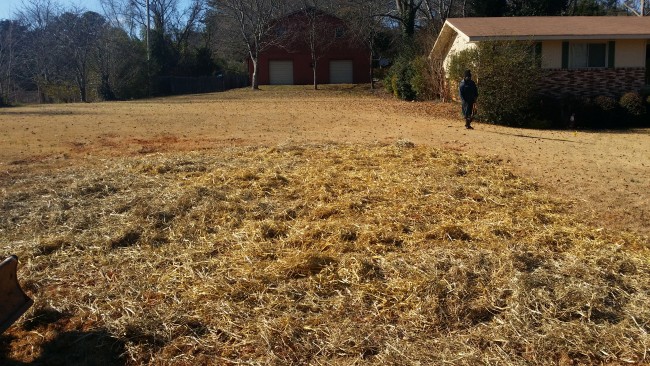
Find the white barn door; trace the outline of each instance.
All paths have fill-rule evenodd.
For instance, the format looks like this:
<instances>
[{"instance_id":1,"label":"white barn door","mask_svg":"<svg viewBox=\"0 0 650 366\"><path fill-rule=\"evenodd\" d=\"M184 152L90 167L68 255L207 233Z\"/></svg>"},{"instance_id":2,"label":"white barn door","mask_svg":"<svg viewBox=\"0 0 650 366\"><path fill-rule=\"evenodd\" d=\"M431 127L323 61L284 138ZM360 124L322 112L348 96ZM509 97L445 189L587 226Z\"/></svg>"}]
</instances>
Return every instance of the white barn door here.
<instances>
[{"instance_id":1,"label":"white barn door","mask_svg":"<svg viewBox=\"0 0 650 366\"><path fill-rule=\"evenodd\" d=\"M330 84L349 84L353 83L353 60L337 60L335 61L330 61Z\"/></svg>"},{"instance_id":2,"label":"white barn door","mask_svg":"<svg viewBox=\"0 0 650 366\"><path fill-rule=\"evenodd\" d=\"M284 61L277 60L273 61L269 61L270 85L294 85L293 72L293 61Z\"/></svg>"}]
</instances>

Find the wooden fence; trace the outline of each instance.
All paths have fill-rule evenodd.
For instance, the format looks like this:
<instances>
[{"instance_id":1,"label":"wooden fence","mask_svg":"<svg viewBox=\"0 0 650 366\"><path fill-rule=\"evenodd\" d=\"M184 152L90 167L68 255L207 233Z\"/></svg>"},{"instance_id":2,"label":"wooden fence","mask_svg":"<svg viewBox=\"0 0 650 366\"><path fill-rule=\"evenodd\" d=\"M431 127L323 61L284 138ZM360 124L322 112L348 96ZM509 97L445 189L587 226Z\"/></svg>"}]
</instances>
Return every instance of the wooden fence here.
<instances>
[{"instance_id":1,"label":"wooden fence","mask_svg":"<svg viewBox=\"0 0 650 366\"><path fill-rule=\"evenodd\" d=\"M170 76L158 77L154 83L154 93L157 95L173 95L192 94L216 92L220 92L236 88L245 87L249 85L248 79L248 75L244 74L226 73L214 76L192 77L180 77Z\"/></svg>"}]
</instances>

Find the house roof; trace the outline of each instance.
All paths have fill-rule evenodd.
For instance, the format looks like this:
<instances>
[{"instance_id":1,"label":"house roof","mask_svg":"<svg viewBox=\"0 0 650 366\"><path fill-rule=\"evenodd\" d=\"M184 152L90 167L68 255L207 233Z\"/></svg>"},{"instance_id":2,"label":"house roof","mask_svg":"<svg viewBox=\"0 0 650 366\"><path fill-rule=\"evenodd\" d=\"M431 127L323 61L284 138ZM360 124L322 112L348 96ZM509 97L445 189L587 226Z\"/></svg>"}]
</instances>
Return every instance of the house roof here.
<instances>
[{"instance_id":1,"label":"house roof","mask_svg":"<svg viewBox=\"0 0 650 366\"><path fill-rule=\"evenodd\" d=\"M499 17L451 18L447 19L441 31L431 52L431 56L443 55L447 52L456 34L464 38L466 42L475 42L489 40L526 40L530 41L553 40L586 40L593 39L606 40L629 39L650 39L650 17L612 16L557 16L545 17Z\"/></svg>"},{"instance_id":2,"label":"house roof","mask_svg":"<svg viewBox=\"0 0 650 366\"><path fill-rule=\"evenodd\" d=\"M504 17L482 18L449 18L446 23L457 32L463 35L471 42L485 40L553 40L590 39L650 39L650 17L612 16L556 16L552 17Z\"/></svg>"}]
</instances>

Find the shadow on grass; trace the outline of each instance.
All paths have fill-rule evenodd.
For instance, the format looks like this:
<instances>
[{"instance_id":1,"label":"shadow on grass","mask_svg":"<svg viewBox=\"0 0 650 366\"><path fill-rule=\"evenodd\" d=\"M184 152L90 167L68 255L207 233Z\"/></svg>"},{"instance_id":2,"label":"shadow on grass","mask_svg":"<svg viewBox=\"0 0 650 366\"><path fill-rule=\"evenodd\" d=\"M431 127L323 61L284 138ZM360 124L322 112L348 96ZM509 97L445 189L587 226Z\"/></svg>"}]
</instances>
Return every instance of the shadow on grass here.
<instances>
[{"instance_id":1,"label":"shadow on grass","mask_svg":"<svg viewBox=\"0 0 650 366\"><path fill-rule=\"evenodd\" d=\"M81 113L76 112L72 111L60 110L55 110L53 109L41 111L27 110L23 110L18 106L16 107L12 107L3 111L0 110L0 115L13 116L25 116L44 117L60 115L65 115L92 114L92 112L88 113L87 112Z\"/></svg>"},{"instance_id":2,"label":"shadow on grass","mask_svg":"<svg viewBox=\"0 0 650 366\"><path fill-rule=\"evenodd\" d=\"M26 363L10 359L7 355L10 350L10 345L13 341L17 341L17 337L9 336L0 336L0 364L5 366L42 365L54 366L63 365L93 365L121 366L127 364L124 358L125 346L122 341L113 337L105 331L93 331L89 332L72 331L60 333L56 338L42 345L40 355L32 362Z\"/></svg>"},{"instance_id":3,"label":"shadow on grass","mask_svg":"<svg viewBox=\"0 0 650 366\"><path fill-rule=\"evenodd\" d=\"M513 133L494 131L481 131L483 132L496 134L509 136L526 138L538 140L546 140L553 141L566 142L578 144L590 144L586 142L565 139L553 138L537 136L529 135L518 133Z\"/></svg>"}]
</instances>

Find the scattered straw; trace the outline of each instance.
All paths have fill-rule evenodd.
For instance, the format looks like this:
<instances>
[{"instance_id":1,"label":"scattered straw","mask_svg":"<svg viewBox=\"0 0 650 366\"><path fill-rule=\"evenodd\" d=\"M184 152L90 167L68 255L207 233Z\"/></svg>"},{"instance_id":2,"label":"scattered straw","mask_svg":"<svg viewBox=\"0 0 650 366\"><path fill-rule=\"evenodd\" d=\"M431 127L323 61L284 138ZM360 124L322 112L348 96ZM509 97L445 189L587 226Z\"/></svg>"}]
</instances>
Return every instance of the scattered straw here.
<instances>
[{"instance_id":1,"label":"scattered straw","mask_svg":"<svg viewBox=\"0 0 650 366\"><path fill-rule=\"evenodd\" d=\"M644 244L637 236L599 231L579 223L570 213L571 203L551 198L533 182L513 175L498 159L471 157L401 142L385 146L334 145L233 148L198 153L157 155L99 161L92 167L62 169L38 175L24 173L0 185L2 213L0 220L1 250L21 257L20 280L37 305L4 336L6 358L24 362L65 357L68 362L91 362L109 364L117 361L132 364L456 364L616 364L649 362L650 300L650 265ZM57 349L62 339L77 346Z\"/></svg>"}]
</instances>

